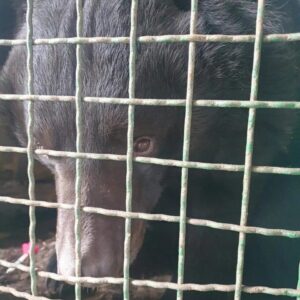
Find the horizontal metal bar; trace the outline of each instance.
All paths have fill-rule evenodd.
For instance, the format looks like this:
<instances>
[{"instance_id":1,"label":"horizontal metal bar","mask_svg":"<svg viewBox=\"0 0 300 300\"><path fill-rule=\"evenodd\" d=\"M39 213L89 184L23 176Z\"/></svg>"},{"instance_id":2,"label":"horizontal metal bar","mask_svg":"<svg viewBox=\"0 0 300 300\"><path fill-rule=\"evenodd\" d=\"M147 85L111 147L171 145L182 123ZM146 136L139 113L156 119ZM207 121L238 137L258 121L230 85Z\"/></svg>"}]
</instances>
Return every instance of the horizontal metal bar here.
<instances>
[{"instance_id":1,"label":"horizontal metal bar","mask_svg":"<svg viewBox=\"0 0 300 300\"><path fill-rule=\"evenodd\" d=\"M25 292L21 292L11 287L3 286L0 285L0 294L3 293L11 294L12 295L18 298L20 298L30 300L49 300L51 299L43 297L37 296L33 296ZM60 299L55 299L58 300Z\"/></svg>"},{"instance_id":2,"label":"horizontal metal bar","mask_svg":"<svg viewBox=\"0 0 300 300\"><path fill-rule=\"evenodd\" d=\"M165 42L169 43L180 42L211 42L234 43L255 43L255 35L224 35L218 34L214 35L194 34L192 35L173 35L151 36L142 36L138 38L138 41L142 43L158 43ZM286 34L273 34L265 35L263 39L264 42L287 42L300 41L300 33L290 33Z\"/></svg>"},{"instance_id":3,"label":"horizontal metal bar","mask_svg":"<svg viewBox=\"0 0 300 300\"><path fill-rule=\"evenodd\" d=\"M160 43L205 42L210 42L217 43L215 42L230 43L254 43L255 39L255 35L217 35L194 34L192 35L170 35L148 36L141 36L137 38L137 41L141 43ZM121 44L119 43L129 44L130 38L128 37L71 37L69 38L48 38L50 39L42 38L33 40L33 45L46 45L69 44L91 44L100 43ZM273 34L265 35L263 39L264 42L272 43L277 42L293 42L300 41L300 33L288 33L284 34ZM26 45L26 39L0 39L0 46L13 46Z\"/></svg>"},{"instance_id":4,"label":"horizontal metal bar","mask_svg":"<svg viewBox=\"0 0 300 300\"><path fill-rule=\"evenodd\" d=\"M167 282L161 282L149 280L131 280L131 284L134 286L145 287L151 287L157 289L166 289L186 291L211 292L215 291L220 292L233 292L235 288L234 284L230 285L212 284L199 284L187 283L178 285L177 283ZM107 277L100 278L88 277L63 276L53 273L41 271L37 271L38 276L45 278L50 278L57 281L62 281L73 284L78 283L82 284L97 285L106 284L119 285L123 284L124 280L123 278ZM259 286L255 286L251 287L247 286L243 286L242 290L246 293L255 294L261 294L261 293L270 295L295 297L300 295L300 290L284 288L274 288ZM7 268L14 267L19 270L26 272L29 272L29 267L24 265L17 265L0 259L0 265ZM48 298L43 298L25 298L31 300L45 300ZM0 293L2 288L0 287Z\"/></svg>"},{"instance_id":5,"label":"horizontal metal bar","mask_svg":"<svg viewBox=\"0 0 300 300\"><path fill-rule=\"evenodd\" d=\"M193 100L193 106L200 107L234 108L259 108L282 109L300 109L300 101L274 101L270 100L266 101L254 101L250 102L249 100L221 100L203 99ZM122 98L100 97L84 97L84 102L96 103L120 105L130 105L153 106L167 106L184 107L186 99L146 99L138 98L134 99ZM30 101L53 102L75 102L75 96L67 96L45 95L26 95L4 94L0 94L0 100L7 101Z\"/></svg>"},{"instance_id":6,"label":"horizontal metal bar","mask_svg":"<svg viewBox=\"0 0 300 300\"><path fill-rule=\"evenodd\" d=\"M199 169L213 171L244 172L244 165L226 164L209 163L199 162L184 162L179 160L165 159L146 157L134 157L133 160L139 163L159 165L164 166L184 168ZM35 150L35 154L42 155L48 155L52 157L65 158L78 158L85 159L106 160L119 161L126 162L126 155L107 154L87 153L81 153L64 151L60 151L41 149ZM251 171L255 173L266 174L272 174L285 175L300 176L300 168L275 167L269 166L254 166ZM24 154L26 153L26 148L18 147L4 146L0 146L0 152L3 152L10 153L8 152Z\"/></svg>"},{"instance_id":7,"label":"horizontal metal bar","mask_svg":"<svg viewBox=\"0 0 300 300\"><path fill-rule=\"evenodd\" d=\"M255 234L267 236L274 236L290 238L300 238L300 231L287 230L281 229L272 229L259 227L249 226L243 226L238 225L212 221L203 219L187 218L187 223L194 226L199 226L206 227L214 229L237 232L243 232L249 234ZM179 216L175 216L162 214L154 214L134 212L128 212L117 210L113 210L101 208L91 207L82 207L82 211L89 213L93 213L112 217L127 218L144 220L151 221L158 221L175 223L179 223ZM27 199L14 198L10 197L0 196L0 201L5 203L29 206L41 207L53 209L58 209L56 208L73 210L75 206L71 204L55 203L43 201L31 201Z\"/></svg>"},{"instance_id":8,"label":"horizontal metal bar","mask_svg":"<svg viewBox=\"0 0 300 300\"><path fill-rule=\"evenodd\" d=\"M45 39L47 38L35 39L33 41L33 45L49 45L70 44L85 44L106 43L114 43L118 44L122 43L127 44L129 43L129 38L127 37L72 37L68 38L53 38ZM0 46L19 46L24 45L26 44L26 40L24 39L0 39Z\"/></svg>"},{"instance_id":9,"label":"horizontal metal bar","mask_svg":"<svg viewBox=\"0 0 300 300\"><path fill-rule=\"evenodd\" d=\"M193 100L193 106L198 107L206 107L229 108L261 108L284 109L300 109L300 101L271 101L273 100L265 101L253 101L251 102L247 100L224 100L200 99L198 100ZM179 106L184 107L186 100L182 99L137 99L115 98L86 97L85 96L84 101L87 102L99 103L108 104L138 105L147 106ZM1 101L1 94L0 99Z\"/></svg>"}]
</instances>

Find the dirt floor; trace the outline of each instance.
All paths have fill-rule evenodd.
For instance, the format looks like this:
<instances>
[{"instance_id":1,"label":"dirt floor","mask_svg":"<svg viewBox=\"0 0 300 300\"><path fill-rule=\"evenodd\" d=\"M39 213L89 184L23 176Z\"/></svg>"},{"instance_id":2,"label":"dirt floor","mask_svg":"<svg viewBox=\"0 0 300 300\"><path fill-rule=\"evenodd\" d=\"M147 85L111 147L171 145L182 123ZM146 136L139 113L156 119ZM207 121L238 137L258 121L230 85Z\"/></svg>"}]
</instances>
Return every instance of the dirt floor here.
<instances>
[{"instance_id":1,"label":"dirt floor","mask_svg":"<svg viewBox=\"0 0 300 300\"><path fill-rule=\"evenodd\" d=\"M6 272L7 268L0 267L0 285L11 287L19 291L24 292L30 293L30 279L29 274L16 269L12 272L8 274ZM54 237L46 240L38 239L37 244L39 247L39 252L36 256L36 267L40 270L44 270L48 263L49 253L53 253L55 244ZM4 249L0 249L0 259L4 259L11 262L15 261L22 255L21 251L21 247L9 247ZM40 295L46 295L46 280L42 278L38 277L37 286L39 296ZM1 300L21 299L5 294L1 295ZM28 265L30 260L27 258L23 264Z\"/></svg>"},{"instance_id":2,"label":"dirt floor","mask_svg":"<svg viewBox=\"0 0 300 300\"><path fill-rule=\"evenodd\" d=\"M15 262L22 254L21 248L22 244L29 241L28 232L29 221L28 214L28 206L4 203L0 201L0 260L4 260L10 262ZM0 196L10 197L15 198L28 199L28 183L26 177L26 160L24 156L12 155L3 160L0 169ZM55 219L55 210L40 208L36 208L37 225L36 228L36 237L40 250L36 257L37 267L40 270L45 270L48 263L49 254L54 251ZM55 190L53 180L51 174L37 163L35 168L36 182L36 199L46 201L55 201ZM0 265L0 286L12 287L22 292L30 292L30 279L29 274L18 270L15 270L9 274L5 273L8 269ZM38 289L41 293L39 294L45 294L45 280L38 279ZM0 300L6 300L21 299L10 295L0 293ZM23 264L28 265L30 260L27 258Z\"/></svg>"}]
</instances>

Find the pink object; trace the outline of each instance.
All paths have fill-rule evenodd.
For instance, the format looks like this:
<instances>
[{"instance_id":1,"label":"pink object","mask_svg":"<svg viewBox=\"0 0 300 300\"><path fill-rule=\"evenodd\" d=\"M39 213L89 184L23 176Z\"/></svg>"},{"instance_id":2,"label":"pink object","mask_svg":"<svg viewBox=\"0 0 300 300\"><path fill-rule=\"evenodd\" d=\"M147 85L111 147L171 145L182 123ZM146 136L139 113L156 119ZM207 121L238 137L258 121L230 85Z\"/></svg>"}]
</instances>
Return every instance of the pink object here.
<instances>
[{"instance_id":1,"label":"pink object","mask_svg":"<svg viewBox=\"0 0 300 300\"><path fill-rule=\"evenodd\" d=\"M30 250L30 243L23 243L22 246L22 253L23 253L21 257L14 263L17 264L17 265L22 263L28 258ZM39 248L38 245L35 245L34 249L34 253L37 254L39 252ZM6 273L10 273L14 271L16 269L14 268L9 268L6 272Z\"/></svg>"},{"instance_id":2,"label":"pink object","mask_svg":"<svg viewBox=\"0 0 300 300\"><path fill-rule=\"evenodd\" d=\"M23 254L27 254L28 256L30 249L30 243L23 243L22 246L22 252ZM39 252L39 248L38 245L35 245L34 249L34 253L37 254Z\"/></svg>"}]
</instances>

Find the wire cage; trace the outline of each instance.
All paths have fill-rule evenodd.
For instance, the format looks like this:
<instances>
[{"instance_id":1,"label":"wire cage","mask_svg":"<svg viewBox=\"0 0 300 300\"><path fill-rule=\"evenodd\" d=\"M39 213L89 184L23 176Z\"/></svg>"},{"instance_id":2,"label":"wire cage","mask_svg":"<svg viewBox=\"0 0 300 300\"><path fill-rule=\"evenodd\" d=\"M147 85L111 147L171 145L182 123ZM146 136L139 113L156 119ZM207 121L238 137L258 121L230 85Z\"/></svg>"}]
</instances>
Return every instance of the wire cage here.
<instances>
[{"instance_id":1,"label":"wire cage","mask_svg":"<svg viewBox=\"0 0 300 300\"><path fill-rule=\"evenodd\" d=\"M300 109L300 102L258 101L258 87L262 44L300 41L300 33L263 35L263 27L265 0L258 0L256 31L255 35L210 35L196 34L196 24L198 9L198 0L191 0L190 33L186 35L137 36L138 0L131 0L131 28L129 37L83 37L83 0L76 0L77 20L76 24L77 36L72 38L33 39L33 0L27 0L26 22L27 26L27 36L25 40L0 40L0 46L9 46L26 45L27 51L28 94L24 95L0 94L0 100L5 101L15 100L28 102L28 125L27 129L28 141L27 148L1 146L0 151L27 154L28 162L29 199L19 199L7 197L0 197L0 201L12 204L29 206L30 225L29 229L30 245L30 267L0 260L0 264L6 268L13 267L31 274L31 295L5 286L0 286L0 292L7 293L27 299L35 300L47 298L38 296L36 284L38 276L75 283L75 300L81 300L81 285L85 283L102 284L100 283L122 284L124 300L130 300L130 286L145 286L156 288L172 289L177 291L177 300L183 299L183 291L209 291L234 292L234 300L240 300L242 292L249 293L265 293L271 295L282 295L300 298L300 286L296 289L244 286L243 281L245 242L247 234L278 236L285 238L300 238L300 231L254 227L247 226L247 222L251 177L252 173L300 175L300 168L256 166L252 164L256 110L261 108L274 109ZM194 100L193 92L195 71L196 45L199 42L250 43L254 43L254 55L250 101L222 100ZM219 164L193 162L189 160L192 110L195 107L243 108L249 110L245 159L245 165ZM185 241L187 224L237 232L239 237L235 284L229 285L210 284L206 285L184 283ZM130 247L131 225L133 219L161 221L179 223L178 268L178 283L170 283L145 280L131 280L130 275ZM137 99L135 93L137 43L174 43L189 43L187 90L185 99ZM209 170L218 170L244 173L241 216L239 225L216 222L202 219L186 218L188 171L191 168ZM80 223L82 211L125 219L125 229L123 278L93 278L81 277L81 240ZM181 161L133 156L133 138L135 105L162 106L185 106L184 141ZM76 276L66 278L57 274L37 270L35 260L36 228L35 207L59 208L73 210L75 215L76 253ZM125 43L130 45L129 72L129 98L83 97L82 92L82 45L95 43ZM133 162L181 167L181 195L180 216L132 212L132 178ZM84 102L119 104L128 105L128 116L127 155L86 153L82 152L82 106ZM82 159L106 160L126 161L127 170L126 179L126 211L121 211L90 207L81 207L80 183L82 179ZM76 96L56 96L36 95L33 86L33 45L55 45L58 44L76 44ZM67 152L33 148L33 108L36 101L63 101L76 103L76 152ZM34 153L45 154L56 157L76 158L76 200L74 205L53 203L39 201L35 198Z\"/></svg>"}]
</instances>

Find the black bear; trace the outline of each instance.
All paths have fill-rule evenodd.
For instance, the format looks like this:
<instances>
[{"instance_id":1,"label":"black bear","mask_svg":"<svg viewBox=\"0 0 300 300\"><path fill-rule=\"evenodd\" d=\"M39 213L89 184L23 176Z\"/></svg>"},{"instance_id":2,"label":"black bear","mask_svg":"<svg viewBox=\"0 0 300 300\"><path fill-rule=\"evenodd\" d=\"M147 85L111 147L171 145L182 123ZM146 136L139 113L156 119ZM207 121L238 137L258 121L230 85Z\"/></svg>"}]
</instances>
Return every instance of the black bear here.
<instances>
[{"instance_id":1,"label":"black bear","mask_svg":"<svg viewBox=\"0 0 300 300\"><path fill-rule=\"evenodd\" d=\"M196 44L194 99L249 100L251 88L251 76L253 61L253 43L216 43L202 42ZM213 163L244 164L248 110L240 108L193 107L190 161ZM150 99L185 99L187 84L188 43L137 43L136 97ZM185 267L185 283L205 283L235 284L238 233L188 225ZM239 225L240 217L243 172L232 172L191 169L189 173L187 216L193 218L199 218ZM298 266L300 255L300 242L295 239L249 235L247 241L244 280L244 285L296 288ZM131 277L136 278L153 278L163 276L177 282L178 224L134 220L132 224L131 253ZM252 174L248 225L272 228L299 229L299 179L280 175ZM82 276L103 277L107 276L122 277L124 242L124 219L82 212L81 224L82 246ZM83 96L128 98L129 70L129 44L96 43L82 45L82 74ZM184 107L166 107L136 106L133 155L178 160L182 158ZM298 111L292 110L257 109L253 165L268 166L299 166L297 126L299 121ZM300 101L300 42L280 42L263 44L258 100L275 100ZM133 168L133 212L179 214L180 185L180 168L135 162ZM126 105L84 103L82 131L83 152L125 154L127 146L126 134L128 122ZM64 95L71 96L75 95L76 46L69 44L35 45L33 51L34 95ZM126 166L124 162L83 159L81 194L82 205L120 210L125 210ZM76 151L75 104L70 102L38 102L34 103L34 148L64 151ZM255 34L257 0L201 0L197 20L197 34ZM156 35L189 34L190 2L183 0L139 0L137 36ZM97 1L85 0L83 7L83 33L85 37L104 36L115 37L130 36L130 0ZM76 9L74 0L35 1L33 14L34 38L76 37ZM75 246L74 223L74 211L58 209L55 265L59 274L74 275ZM297 0L266 0L264 34L300 32L300 6ZM0 90L2 94L27 94L26 50L25 46L15 46L10 51L1 72ZM35 156L55 174L57 202L74 204L75 195L75 159L59 158L46 155ZM27 102L12 101L3 108L10 117L10 123L21 145L27 145ZM184 292L184 299L232 299L233 293L209 292ZM19 1L20 10L15 38L26 38L25 7ZM168 290L158 296L140 296L140 299L174 299L176 292ZM244 293L243 299L265 300L275 298L270 295ZM120 295L114 295L99 288L98 292L101 299L119 299Z\"/></svg>"}]
</instances>

